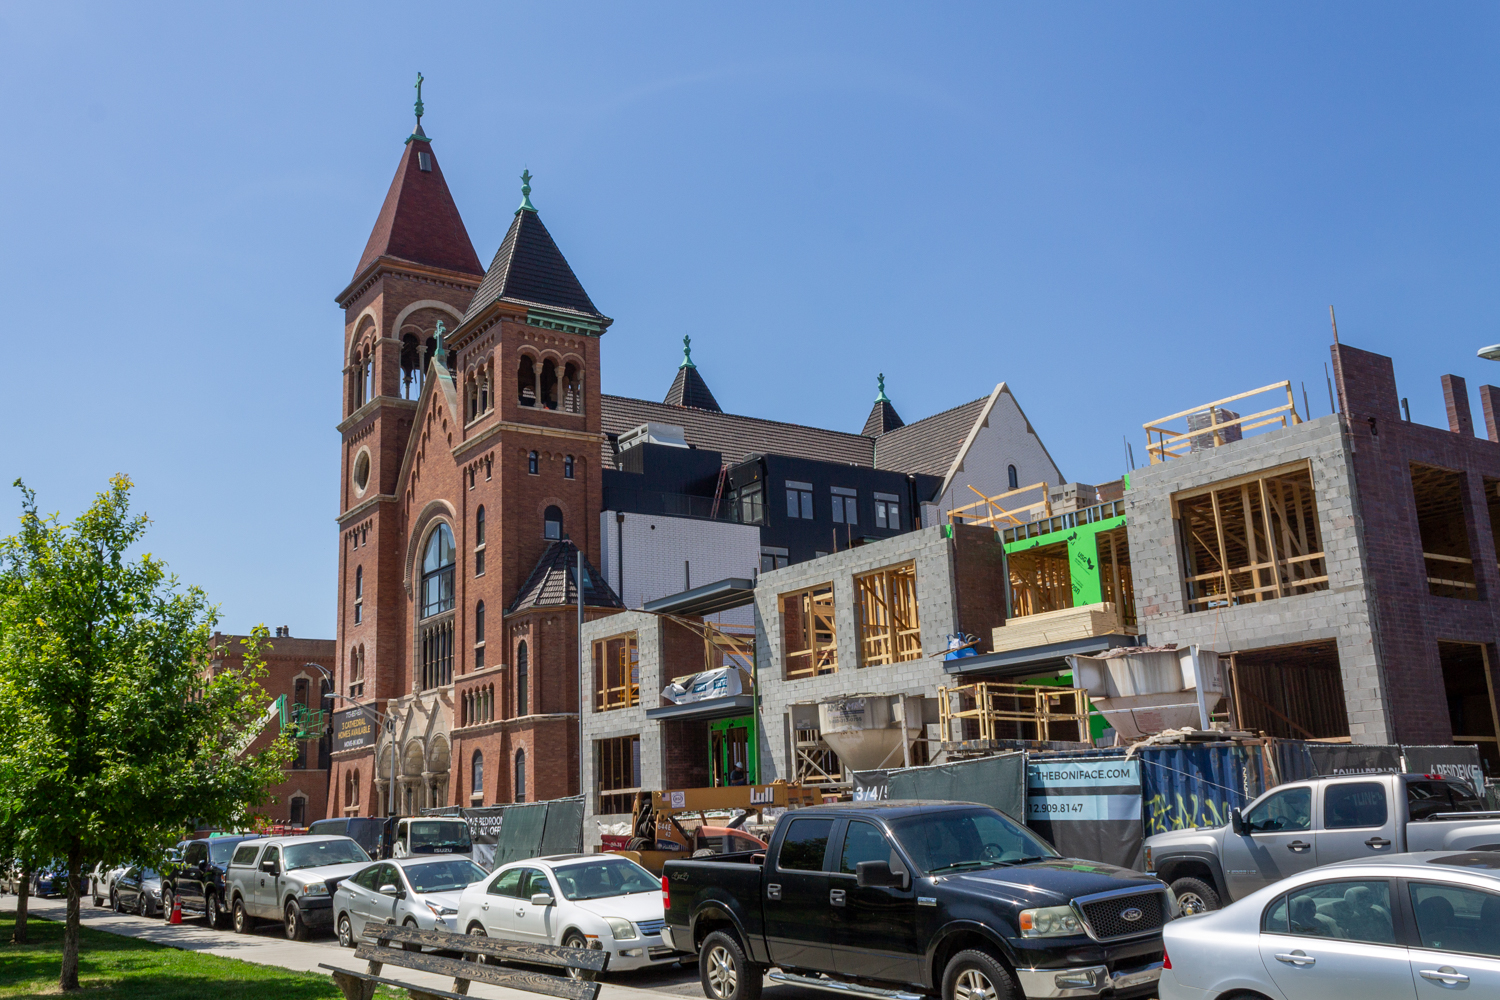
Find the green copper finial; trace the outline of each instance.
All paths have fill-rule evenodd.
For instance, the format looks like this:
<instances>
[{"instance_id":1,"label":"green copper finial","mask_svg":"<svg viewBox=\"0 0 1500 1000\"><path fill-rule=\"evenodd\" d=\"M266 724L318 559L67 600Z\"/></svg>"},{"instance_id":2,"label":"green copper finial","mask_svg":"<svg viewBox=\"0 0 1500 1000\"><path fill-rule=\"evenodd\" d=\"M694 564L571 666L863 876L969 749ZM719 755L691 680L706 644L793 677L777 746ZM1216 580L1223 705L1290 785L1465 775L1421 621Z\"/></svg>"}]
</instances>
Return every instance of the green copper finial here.
<instances>
[{"instance_id":1,"label":"green copper finial","mask_svg":"<svg viewBox=\"0 0 1500 1000\"><path fill-rule=\"evenodd\" d=\"M875 402L890 402L885 391L885 381L883 373L880 373L878 377L878 394Z\"/></svg>"},{"instance_id":2,"label":"green copper finial","mask_svg":"<svg viewBox=\"0 0 1500 1000\"><path fill-rule=\"evenodd\" d=\"M417 96L414 107L418 128L420 128L421 119L424 113L424 107L421 94L421 90L424 78L419 70L415 87L417 92Z\"/></svg>"},{"instance_id":3,"label":"green copper finial","mask_svg":"<svg viewBox=\"0 0 1500 1000\"><path fill-rule=\"evenodd\" d=\"M438 319L435 329L435 336L436 344L434 352L434 359L446 367L447 353L444 341L445 326L442 320Z\"/></svg>"},{"instance_id":4,"label":"green copper finial","mask_svg":"<svg viewBox=\"0 0 1500 1000\"><path fill-rule=\"evenodd\" d=\"M523 182L522 188L523 200L517 211L517 215L522 211L526 211L536 213L536 209L532 204L529 197L531 190L530 182L533 177L526 168L520 178Z\"/></svg>"},{"instance_id":5,"label":"green copper finial","mask_svg":"<svg viewBox=\"0 0 1500 1000\"><path fill-rule=\"evenodd\" d=\"M691 339L689 335L685 335L683 339L684 351L683 360L679 367L682 368L697 368L691 358L690 347Z\"/></svg>"}]
</instances>

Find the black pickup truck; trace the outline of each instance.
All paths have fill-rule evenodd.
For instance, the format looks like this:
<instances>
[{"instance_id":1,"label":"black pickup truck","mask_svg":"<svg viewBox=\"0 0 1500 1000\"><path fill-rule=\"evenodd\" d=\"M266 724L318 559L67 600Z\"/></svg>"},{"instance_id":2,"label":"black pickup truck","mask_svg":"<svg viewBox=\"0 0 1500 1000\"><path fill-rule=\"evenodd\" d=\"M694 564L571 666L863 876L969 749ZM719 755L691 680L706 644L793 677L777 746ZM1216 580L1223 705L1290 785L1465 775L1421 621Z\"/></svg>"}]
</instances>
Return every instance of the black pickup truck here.
<instances>
[{"instance_id":1,"label":"black pickup truck","mask_svg":"<svg viewBox=\"0 0 1500 1000\"><path fill-rule=\"evenodd\" d=\"M1165 885L1154 878L1116 867L1060 857L1046 842L990 806L955 802L871 802L797 809L780 817L767 850L665 863L665 943L684 953L697 953L703 989L708 1000L758 1000L767 969L771 980L882 1000L912 1000L939 993L942 1000L1008 1000L1021 997L1142 997L1154 994L1163 959L1162 927L1177 907Z\"/></svg>"}]
</instances>

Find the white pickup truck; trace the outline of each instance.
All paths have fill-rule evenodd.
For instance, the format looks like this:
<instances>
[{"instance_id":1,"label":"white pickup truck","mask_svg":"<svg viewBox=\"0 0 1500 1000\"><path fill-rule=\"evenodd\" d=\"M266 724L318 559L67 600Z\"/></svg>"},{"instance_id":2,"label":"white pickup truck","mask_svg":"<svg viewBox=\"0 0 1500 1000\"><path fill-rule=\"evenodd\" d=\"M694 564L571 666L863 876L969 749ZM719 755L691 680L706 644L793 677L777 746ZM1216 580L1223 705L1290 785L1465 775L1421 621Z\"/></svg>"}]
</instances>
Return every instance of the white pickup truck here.
<instances>
[{"instance_id":1,"label":"white pickup truck","mask_svg":"<svg viewBox=\"0 0 1500 1000\"><path fill-rule=\"evenodd\" d=\"M1212 910L1305 869L1350 860L1373 859L1399 853L1421 851L1500 851L1500 812L1488 812L1469 784L1439 775L1370 774L1312 779L1277 786L1232 815L1230 824L1221 828L1172 831L1145 839L1146 869L1170 885L1184 914Z\"/></svg>"}]
</instances>

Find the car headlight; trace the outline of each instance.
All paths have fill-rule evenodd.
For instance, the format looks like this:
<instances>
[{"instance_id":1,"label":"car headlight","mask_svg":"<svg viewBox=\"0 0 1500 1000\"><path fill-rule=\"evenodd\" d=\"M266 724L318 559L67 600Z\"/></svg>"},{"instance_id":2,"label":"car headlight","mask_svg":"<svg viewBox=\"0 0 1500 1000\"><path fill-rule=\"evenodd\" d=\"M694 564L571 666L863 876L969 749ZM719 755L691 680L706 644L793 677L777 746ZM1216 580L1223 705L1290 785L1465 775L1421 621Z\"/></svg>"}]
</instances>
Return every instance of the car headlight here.
<instances>
[{"instance_id":1,"label":"car headlight","mask_svg":"<svg viewBox=\"0 0 1500 1000\"><path fill-rule=\"evenodd\" d=\"M1076 935L1083 933L1083 927L1070 905L1029 909L1021 912L1019 919L1022 936L1026 938L1059 937Z\"/></svg>"},{"instance_id":2,"label":"car headlight","mask_svg":"<svg viewBox=\"0 0 1500 1000\"><path fill-rule=\"evenodd\" d=\"M432 913L440 918L456 914L457 909L439 905L431 902L426 902L426 905Z\"/></svg>"},{"instance_id":3,"label":"car headlight","mask_svg":"<svg viewBox=\"0 0 1500 1000\"><path fill-rule=\"evenodd\" d=\"M300 891L301 895L325 895L328 893L326 882L318 881L305 884Z\"/></svg>"},{"instance_id":4,"label":"car headlight","mask_svg":"<svg viewBox=\"0 0 1500 1000\"><path fill-rule=\"evenodd\" d=\"M630 940L637 937L636 929L632 923L626 919L606 916L605 921L609 927L612 935L617 940Z\"/></svg>"}]
</instances>

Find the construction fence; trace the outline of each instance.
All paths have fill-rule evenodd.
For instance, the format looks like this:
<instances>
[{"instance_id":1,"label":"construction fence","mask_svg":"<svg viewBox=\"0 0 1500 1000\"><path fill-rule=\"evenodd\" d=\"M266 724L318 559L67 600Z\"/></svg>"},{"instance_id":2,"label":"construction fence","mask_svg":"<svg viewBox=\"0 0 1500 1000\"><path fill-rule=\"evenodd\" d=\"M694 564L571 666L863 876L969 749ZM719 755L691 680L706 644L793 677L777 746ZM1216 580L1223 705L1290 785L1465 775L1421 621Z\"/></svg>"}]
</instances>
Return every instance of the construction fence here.
<instances>
[{"instance_id":1,"label":"construction fence","mask_svg":"<svg viewBox=\"0 0 1500 1000\"><path fill-rule=\"evenodd\" d=\"M582 847L583 797L576 796L541 802L472 808L450 807L422 811L423 815L461 817L467 821L473 843L473 860L490 871L514 860L556 854L581 853Z\"/></svg>"}]
</instances>

